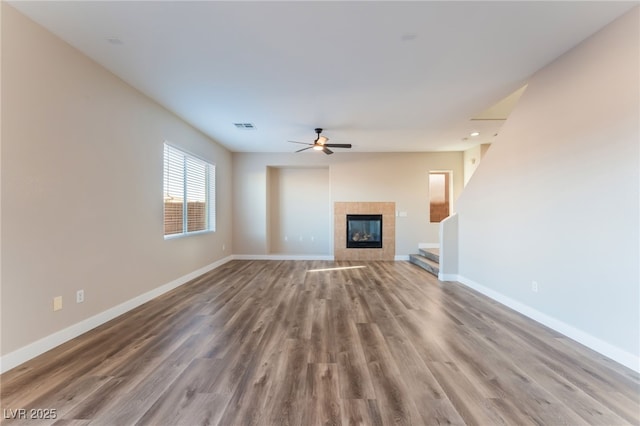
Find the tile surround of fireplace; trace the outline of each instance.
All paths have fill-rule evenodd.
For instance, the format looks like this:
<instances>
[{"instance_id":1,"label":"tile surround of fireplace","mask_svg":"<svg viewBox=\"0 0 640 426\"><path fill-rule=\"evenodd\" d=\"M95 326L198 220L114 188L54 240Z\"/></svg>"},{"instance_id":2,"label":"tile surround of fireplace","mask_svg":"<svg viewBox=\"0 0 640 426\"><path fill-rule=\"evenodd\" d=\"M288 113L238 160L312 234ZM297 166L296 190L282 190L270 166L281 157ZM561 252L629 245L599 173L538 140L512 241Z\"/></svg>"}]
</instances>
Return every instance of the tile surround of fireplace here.
<instances>
[{"instance_id":1,"label":"tile surround of fireplace","mask_svg":"<svg viewBox=\"0 0 640 426\"><path fill-rule=\"evenodd\" d=\"M383 260L393 261L395 258L395 202L334 202L334 260ZM347 215L382 215L382 248L347 248Z\"/></svg>"}]
</instances>

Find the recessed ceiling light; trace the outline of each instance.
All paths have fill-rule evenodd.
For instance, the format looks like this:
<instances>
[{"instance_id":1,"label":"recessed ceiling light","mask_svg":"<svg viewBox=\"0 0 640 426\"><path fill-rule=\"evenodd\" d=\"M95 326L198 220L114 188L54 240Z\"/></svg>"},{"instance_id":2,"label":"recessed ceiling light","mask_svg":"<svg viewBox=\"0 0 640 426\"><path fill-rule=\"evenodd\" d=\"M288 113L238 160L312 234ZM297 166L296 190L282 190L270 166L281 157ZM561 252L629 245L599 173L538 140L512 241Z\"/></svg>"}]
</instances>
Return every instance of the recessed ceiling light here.
<instances>
[{"instance_id":1,"label":"recessed ceiling light","mask_svg":"<svg viewBox=\"0 0 640 426\"><path fill-rule=\"evenodd\" d=\"M480 133L476 131L475 131L471 133L470 132L470 136L475 137L480 135Z\"/></svg>"},{"instance_id":2,"label":"recessed ceiling light","mask_svg":"<svg viewBox=\"0 0 640 426\"><path fill-rule=\"evenodd\" d=\"M255 126L251 123L233 123L236 128L243 130L254 130L255 128Z\"/></svg>"},{"instance_id":3,"label":"recessed ceiling light","mask_svg":"<svg viewBox=\"0 0 640 426\"><path fill-rule=\"evenodd\" d=\"M401 36L401 40L404 41L412 41L416 39L417 38L417 34L413 33L406 33Z\"/></svg>"}]
</instances>

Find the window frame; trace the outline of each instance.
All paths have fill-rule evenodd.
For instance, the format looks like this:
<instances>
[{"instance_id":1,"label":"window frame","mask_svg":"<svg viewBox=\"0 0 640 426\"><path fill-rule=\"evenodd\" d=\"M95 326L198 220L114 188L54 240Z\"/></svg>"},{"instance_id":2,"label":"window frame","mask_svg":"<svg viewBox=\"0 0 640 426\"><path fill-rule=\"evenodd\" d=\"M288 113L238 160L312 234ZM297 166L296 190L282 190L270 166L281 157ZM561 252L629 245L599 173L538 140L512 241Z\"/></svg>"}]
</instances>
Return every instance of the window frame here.
<instances>
[{"instance_id":1,"label":"window frame","mask_svg":"<svg viewBox=\"0 0 640 426\"><path fill-rule=\"evenodd\" d=\"M165 140L163 147L163 236L165 240L216 232L216 165ZM175 194L175 186L170 190L167 184L168 177L171 173L168 169L168 153L175 157L181 157L181 164L182 170L177 173L181 178L182 192L175 195L181 195L182 199L182 224L181 231L167 234L167 228L166 224L167 218L167 197L171 197L170 193ZM193 183L198 187L203 187L205 201L204 214L205 228L193 231L189 231L189 193L188 189L190 180L187 168L189 164L199 164L204 166L204 182L200 181Z\"/></svg>"}]
</instances>

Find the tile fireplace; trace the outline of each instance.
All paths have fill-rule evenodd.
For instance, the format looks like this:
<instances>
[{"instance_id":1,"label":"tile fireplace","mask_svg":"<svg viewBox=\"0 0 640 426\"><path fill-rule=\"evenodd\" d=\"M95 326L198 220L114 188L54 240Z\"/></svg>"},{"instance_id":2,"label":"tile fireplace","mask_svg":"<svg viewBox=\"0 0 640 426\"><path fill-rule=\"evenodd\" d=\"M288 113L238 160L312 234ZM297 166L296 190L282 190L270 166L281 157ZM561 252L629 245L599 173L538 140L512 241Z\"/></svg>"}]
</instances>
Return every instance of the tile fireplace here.
<instances>
[{"instance_id":1,"label":"tile fireplace","mask_svg":"<svg viewBox=\"0 0 640 426\"><path fill-rule=\"evenodd\" d=\"M334 260L342 260L393 261L395 257L395 202L334 202Z\"/></svg>"}]
</instances>

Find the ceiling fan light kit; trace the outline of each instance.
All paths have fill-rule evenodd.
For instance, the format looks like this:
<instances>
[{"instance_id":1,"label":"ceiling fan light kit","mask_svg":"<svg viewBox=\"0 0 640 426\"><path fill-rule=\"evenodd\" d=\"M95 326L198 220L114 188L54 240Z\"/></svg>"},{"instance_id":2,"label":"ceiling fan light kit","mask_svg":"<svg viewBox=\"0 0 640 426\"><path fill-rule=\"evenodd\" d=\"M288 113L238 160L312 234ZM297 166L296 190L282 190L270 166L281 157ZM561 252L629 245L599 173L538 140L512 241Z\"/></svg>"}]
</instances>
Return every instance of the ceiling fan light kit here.
<instances>
[{"instance_id":1,"label":"ceiling fan light kit","mask_svg":"<svg viewBox=\"0 0 640 426\"><path fill-rule=\"evenodd\" d=\"M295 151L296 153L304 151L309 149L313 149L318 151L322 151L328 155L333 154L333 151L328 148L350 148L353 146L350 144L327 144L329 138L321 135L323 128L316 128L315 131L317 136L313 143L309 143L294 141L290 141L288 142L300 144L309 145L308 147Z\"/></svg>"}]
</instances>

